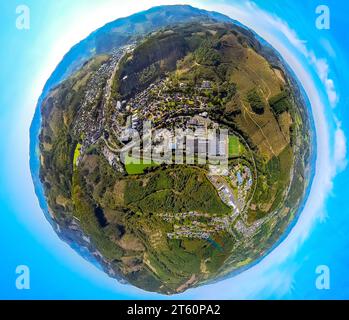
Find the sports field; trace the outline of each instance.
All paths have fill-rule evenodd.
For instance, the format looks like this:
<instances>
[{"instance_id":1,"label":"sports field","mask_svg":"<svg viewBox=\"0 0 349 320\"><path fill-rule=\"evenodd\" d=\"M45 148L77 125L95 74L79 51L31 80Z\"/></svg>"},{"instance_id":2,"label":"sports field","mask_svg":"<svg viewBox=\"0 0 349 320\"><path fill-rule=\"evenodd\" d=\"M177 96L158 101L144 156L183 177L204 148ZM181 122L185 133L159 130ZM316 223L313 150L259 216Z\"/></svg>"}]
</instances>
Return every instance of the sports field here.
<instances>
[{"instance_id":1,"label":"sports field","mask_svg":"<svg viewBox=\"0 0 349 320\"><path fill-rule=\"evenodd\" d=\"M240 152L240 142L238 138L234 135L229 135L229 157L235 157L239 156Z\"/></svg>"}]
</instances>

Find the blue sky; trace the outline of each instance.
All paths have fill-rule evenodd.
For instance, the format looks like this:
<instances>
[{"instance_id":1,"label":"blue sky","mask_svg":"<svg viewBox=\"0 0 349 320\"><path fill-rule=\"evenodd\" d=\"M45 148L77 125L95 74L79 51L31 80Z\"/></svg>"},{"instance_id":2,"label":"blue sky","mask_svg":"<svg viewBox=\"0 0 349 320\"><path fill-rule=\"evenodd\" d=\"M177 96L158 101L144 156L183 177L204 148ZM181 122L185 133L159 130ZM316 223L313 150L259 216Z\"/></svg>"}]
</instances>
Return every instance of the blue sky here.
<instances>
[{"instance_id":1,"label":"blue sky","mask_svg":"<svg viewBox=\"0 0 349 320\"><path fill-rule=\"evenodd\" d=\"M326 1L331 13L331 30L318 30L315 26L315 9L322 1L283 0L275 1L217 1L180 1L199 7L222 12L252 28L276 48L287 61L301 82L309 97L315 120L318 144L317 170L307 204L296 225L284 241L270 254L257 265L234 278L187 292L177 298L309 298L349 298L349 276L345 273L349 262L349 241L346 236L349 230L349 217L346 205L348 173L346 169L346 138L348 134L349 100L345 95L348 82L344 71L348 70L349 41L347 36L346 7L343 1ZM136 298L166 298L117 283L80 257L57 237L44 217L36 199L29 169L29 128L37 100L46 81L60 60L70 47L107 22L159 4L173 4L179 1L145 1L92 0L60 1L28 0L24 1L2 1L0 5L0 127L2 155L0 159L0 245L2 260L0 271L0 298L79 298L100 298L113 299ZM31 272L31 290L18 291L15 286L15 267L22 264L28 265ZM315 288L315 267L323 264L328 265L331 272L331 289L323 291ZM17 30L15 24L16 16L15 11L17 4L25 4L30 8L31 18L30 30Z\"/></svg>"}]
</instances>

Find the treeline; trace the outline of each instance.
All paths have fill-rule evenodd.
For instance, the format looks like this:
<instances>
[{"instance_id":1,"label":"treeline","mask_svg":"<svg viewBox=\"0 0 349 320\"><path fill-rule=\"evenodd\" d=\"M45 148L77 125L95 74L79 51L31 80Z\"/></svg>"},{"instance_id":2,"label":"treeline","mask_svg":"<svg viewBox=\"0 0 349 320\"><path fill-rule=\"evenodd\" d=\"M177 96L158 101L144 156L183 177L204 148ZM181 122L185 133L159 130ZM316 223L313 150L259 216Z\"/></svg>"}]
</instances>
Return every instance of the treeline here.
<instances>
[{"instance_id":1,"label":"treeline","mask_svg":"<svg viewBox=\"0 0 349 320\"><path fill-rule=\"evenodd\" d=\"M289 110L291 107L291 103L289 99L289 92L286 90L283 91L270 99L269 98L269 103L273 111L276 115L278 115L284 112Z\"/></svg>"}]
</instances>

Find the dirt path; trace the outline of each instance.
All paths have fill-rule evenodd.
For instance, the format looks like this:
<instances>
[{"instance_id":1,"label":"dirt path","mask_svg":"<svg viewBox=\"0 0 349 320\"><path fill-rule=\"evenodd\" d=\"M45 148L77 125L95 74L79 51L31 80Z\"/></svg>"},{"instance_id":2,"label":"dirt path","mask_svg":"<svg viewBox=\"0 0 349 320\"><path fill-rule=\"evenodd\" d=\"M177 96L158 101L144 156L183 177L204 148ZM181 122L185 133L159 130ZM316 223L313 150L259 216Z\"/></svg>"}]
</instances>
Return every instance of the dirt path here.
<instances>
[{"instance_id":1,"label":"dirt path","mask_svg":"<svg viewBox=\"0 0 349 320\"><path fill-rule=\"evenodd\" d=\"M247 120L245 116L246 114L247 113L249 117L252 121L259 129L262 135L265 139L268 145L269 149L274 156L276 156L276 155L268 139L264 133L262 129L259 124L255 121L251 115L251 113L247 108L244 103L243 101L242 104L243 102L244 112L245 110L244 114L245 120Z\"/></svg>"}]
</instances>

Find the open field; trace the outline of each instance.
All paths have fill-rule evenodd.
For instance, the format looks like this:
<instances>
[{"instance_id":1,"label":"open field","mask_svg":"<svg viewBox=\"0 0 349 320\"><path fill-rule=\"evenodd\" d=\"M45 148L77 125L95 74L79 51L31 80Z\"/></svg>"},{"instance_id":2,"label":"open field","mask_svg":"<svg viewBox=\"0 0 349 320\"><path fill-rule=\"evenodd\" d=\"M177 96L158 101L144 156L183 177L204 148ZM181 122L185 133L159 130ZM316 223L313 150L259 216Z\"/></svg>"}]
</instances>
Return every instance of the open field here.
<instances>
[{"instance_id":1,"label":"open field","mask_svg":"<svg viewBox=\"0 0 349 320\"><path fill-rule=\"evenodd\" d=\"M231 76L231 81L237 84L237 87L243 96L247 94L250 91L256 88L261 88L267 100L271 97L281 92L281 88L284 83L280 80L275 72L265 59L259 55L252 49L246 49L246 58L244 63L239 64L239 68L234 71Z\"/></svg>"},{"instance_id":2,"label":"open field","mask_svg":"<svg viewBox=\"0 0 349 320\"><path fill-rule=\"evenodd\" d=\"M141 160L139 160L135 159L130 156L127 156L125 160L125 167L126 171L129 175L142 174L143 174L146 169L151 168L158 166L158 164L153 161L149 164L145 163Z\"/></svg>"},{"instance_id":3,"label":"open field","mask_svg":"<svg viewBox=\"0 0 349 320\"><path fill-rule=\"evenodd\" d=\"M77 165L77 161L80 155L80 153L82 145L79 143L78 143L75 149L74 154L73 161L74 169Z\"/></svg>"},{"instance_id":4,"label":"open field","mask_svg":"<svg viewBox=\"0 0 349 320\"><path fill-rule=\"evenodd\" d=\"M233 135L229 135L229 157L238 157L240 154L240 143L239 138Z\"/></svg>"}]
</instances>

